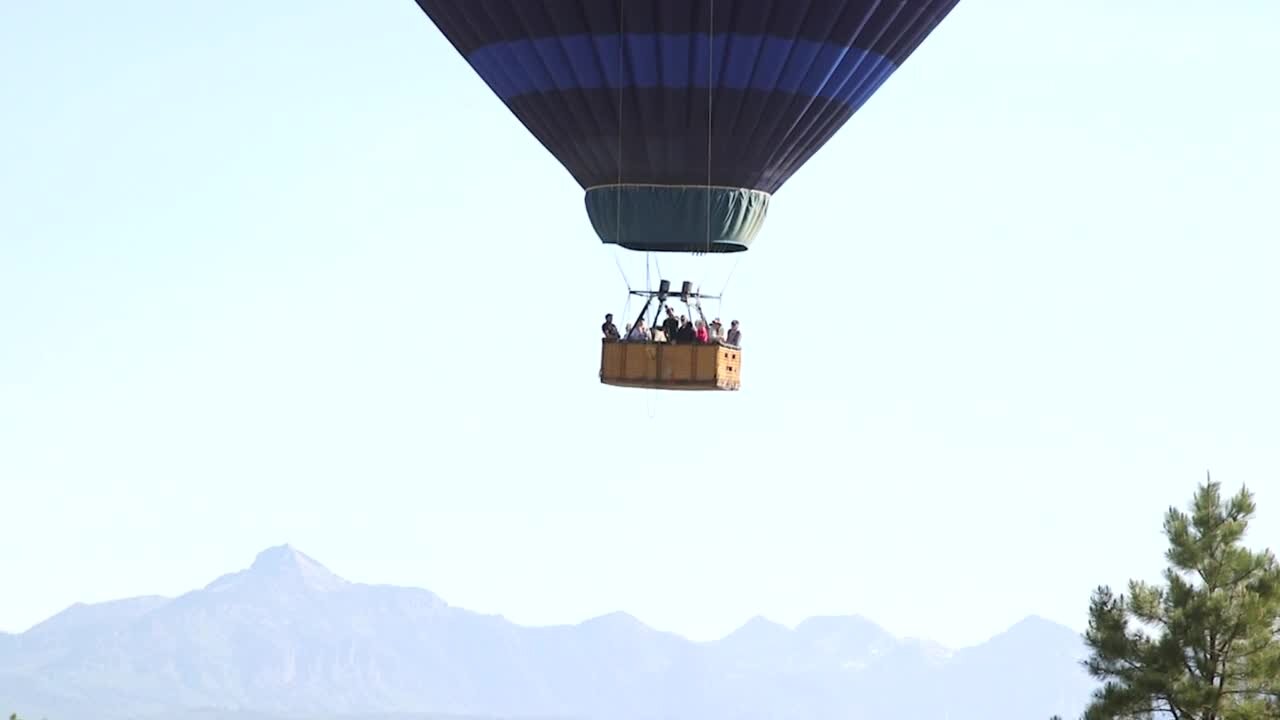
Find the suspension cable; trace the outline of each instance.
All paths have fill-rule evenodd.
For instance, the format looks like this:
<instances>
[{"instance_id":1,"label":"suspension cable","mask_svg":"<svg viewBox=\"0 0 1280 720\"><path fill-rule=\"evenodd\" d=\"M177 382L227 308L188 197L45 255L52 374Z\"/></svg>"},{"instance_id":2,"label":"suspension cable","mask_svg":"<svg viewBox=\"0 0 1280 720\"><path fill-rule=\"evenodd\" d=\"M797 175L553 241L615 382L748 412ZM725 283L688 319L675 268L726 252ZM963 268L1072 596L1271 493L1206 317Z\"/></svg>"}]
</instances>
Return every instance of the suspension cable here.
<instances>
[{"instance_id":1,"label":"suspension cable","mask_svg":"<svg viewBox=\"0 0 1280 720\"><path fill-rule=\"evenodd\" d=\"M706 200L706 253L710 253L711 247L712 171L713 139L713 111L715 84L714 64L715 52L714 44L715 40L715 0L710 0L709 7L708 52L708 107L707 117L708 121L707 136L707 186L705 190Z\"/></svg>"},{"instance_id":2,"label":"suspension cable","mask_svg":"<svg viewBox=\"0 0 1280 720\"><path fill-rule=\"evenodd\" d=\"M725 282L721 292L719 293L721 297L723 297L736 271L744 253L737 253L737 257Z\"/></svg>"},{"instance_id":3,"label":"suspension cable","mask_svg":"<svg viewBox=\"0 0 1280 720\"><path fill-rule=\"evenodd\" d=\"M619 0L618 7L618 21L619 25L618 42L618 60L617 79L618 93L617 128L618 132L617 141L617 183L615 187L616 210L615 215L615 242L621 242L621 197L623 178L623 85L625 35L625 0Z\"/></svg>"},{"instance_id":4,"label":"suspension cable","mask_svg":"<svg viewBox=\"0 0 1280 720\"><path fill-rule=\"evenodd\" d=\"M713 152L713 115L715 84L715 0L709 1L708 50L708 64L707 151L706 158L707 180L704 190L706 205L705 211L706 231L704 254L700 262L702 271L699 283L699 291L706 279L711 265L712 225Z\"/></svg>"},{"instance_id":5,"label":"suspension cable","mask_svg":"<svg viewBox=\"0 0 1280 720\"><path fill-rule=\"evenodd\" d=\"M629 294L632 289L625 271L619 258L616 243L613 247L613 256L618 270L623 279Z\"/></svg>"}]
</instances>

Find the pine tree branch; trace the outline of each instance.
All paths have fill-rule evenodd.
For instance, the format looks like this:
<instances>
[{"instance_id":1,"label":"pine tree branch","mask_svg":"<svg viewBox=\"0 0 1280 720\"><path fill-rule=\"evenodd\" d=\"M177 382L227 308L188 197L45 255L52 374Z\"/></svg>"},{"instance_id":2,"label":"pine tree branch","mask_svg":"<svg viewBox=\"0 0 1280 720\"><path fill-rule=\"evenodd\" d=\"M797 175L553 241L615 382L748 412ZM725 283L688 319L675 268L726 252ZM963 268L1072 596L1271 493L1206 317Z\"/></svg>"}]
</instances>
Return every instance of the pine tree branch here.
<instances>
[{"instance_id":1,"label":"pine tree branch","mask_svg":"<svg viewBox=\"0 0 1280 720\"><path fill-rule=\"evenodd\" d=\"M1191 717L1175 704L1166 696L1156 695L1157 699L1164 700L1165 706L1164 711L1168 713L1176 720L1180 720Z\"/></svg>"},{"instance_id":2,"label":"pine tree branch","mask_svg":"<svg viewBox=\"0 0 1280 720\"><path fill-rule=\"evenodd\" d=\"M1272 689L1250 688L1245 688L1231 689L1225 690L1223 694L1227 696L1252 696L1276 699L1280 700L1280 689Z\"/></svg>"}]
</instances>

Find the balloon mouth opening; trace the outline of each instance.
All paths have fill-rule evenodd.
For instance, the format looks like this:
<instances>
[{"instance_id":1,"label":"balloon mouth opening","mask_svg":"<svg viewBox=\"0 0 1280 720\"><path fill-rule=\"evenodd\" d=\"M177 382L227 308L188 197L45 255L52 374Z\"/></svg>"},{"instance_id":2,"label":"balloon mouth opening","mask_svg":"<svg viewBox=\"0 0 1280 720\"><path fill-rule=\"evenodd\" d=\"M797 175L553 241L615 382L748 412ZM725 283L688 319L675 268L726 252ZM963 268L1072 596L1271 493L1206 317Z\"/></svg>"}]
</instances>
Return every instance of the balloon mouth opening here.
<instances>
[{"instance_id":1,"label":"balloon mouth opening","mask_svg":"<svg viewBox=\"0 0 1280 720\"><path fill-rule=\"evenodd\" d=\"M770 195L763 191L747 188L700 186L673 186L631 184L594 187L587 190L585 198L586 210L596 233L603 244L614 244L633 251L702 254L720 254L746 252L758 234L767 214Z\"/></svg>"}]
</instances>

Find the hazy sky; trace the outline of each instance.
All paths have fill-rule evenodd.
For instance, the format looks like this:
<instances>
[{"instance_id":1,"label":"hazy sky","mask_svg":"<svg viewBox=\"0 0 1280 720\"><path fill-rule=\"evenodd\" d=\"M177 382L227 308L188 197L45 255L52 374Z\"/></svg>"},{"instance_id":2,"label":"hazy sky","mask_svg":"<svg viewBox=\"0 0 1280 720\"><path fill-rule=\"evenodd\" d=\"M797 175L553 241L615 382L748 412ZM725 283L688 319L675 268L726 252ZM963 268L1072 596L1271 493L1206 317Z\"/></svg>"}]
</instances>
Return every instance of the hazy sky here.
<instances>
[{"instance_id":1,"label":"hazy sky","mask_svg":"<svg viewBox=\"0 0 1280 720\"><path fill-rule=\"evenodd\" d=\"M644 260L600 246L587 222L579 187L498 101L411 1L44 2L0 8L0 500L7 540L0 544L0 629L18 632L75 601L185 592L248 564L261 548L288 541L348 579L429 587L451 603L529 623L567 622L623 608L655 627L710 639L759 614L790 624L810 614L862 613L896 632L957 644L977 642L1032 612L1082 629L1091 588L1159 573L1163 509L1185 503L1208 469L1232 490L1248 482L1261 502L1255 544L1280 537L1280 220L1280 99L1274 78L1280 6L1263 0L1199 3L1146 0L964 0L932 38L775 198L762 237L738 265L668 262L665 274L729 287L721 315L743 320L745 388L737 394L687 396L606 388L597 381L601 313L622 310L626 287L615 254L633 285L643 284Z\"/></svg>"}]
</instances>

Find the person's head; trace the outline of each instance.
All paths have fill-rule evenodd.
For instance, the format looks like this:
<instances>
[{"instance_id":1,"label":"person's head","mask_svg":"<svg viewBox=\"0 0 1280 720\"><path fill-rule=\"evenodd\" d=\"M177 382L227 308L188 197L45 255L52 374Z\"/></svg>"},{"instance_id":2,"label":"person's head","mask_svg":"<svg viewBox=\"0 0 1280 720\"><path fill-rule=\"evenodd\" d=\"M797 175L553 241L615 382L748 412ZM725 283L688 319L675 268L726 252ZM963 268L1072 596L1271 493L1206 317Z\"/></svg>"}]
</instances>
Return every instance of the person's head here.
<instances>
[{"instance_id":1,"label":"person's head","mask_svg":"<svg viewBox=\"0 0 1280 720\"><path fill-rule=\"evenodd\" d=\"M731 323L731 328L735 329L738 328L739 322L738 320L732 320Z\"/></svg>"},{"instance_id":2,"label":"person's head","mask_svg":"<svg viewBox=\"0 0 1280 720\"><path fill-rule=\"evenodd\" d=\"M666 306L666 312L669 317L675 318L675 314L673 309L670 305Z\"/></svg>"},{"instance_id":3,"label":"person's head","mask_svg":"<svg viewBox=\"0 0 1280 720\"><path fill-rule=\"evenodd\" d=\"M612 322L613 320L613 316L610 312L605 315L605 321L608 322Z\"/></svg>"}]
</instances>

